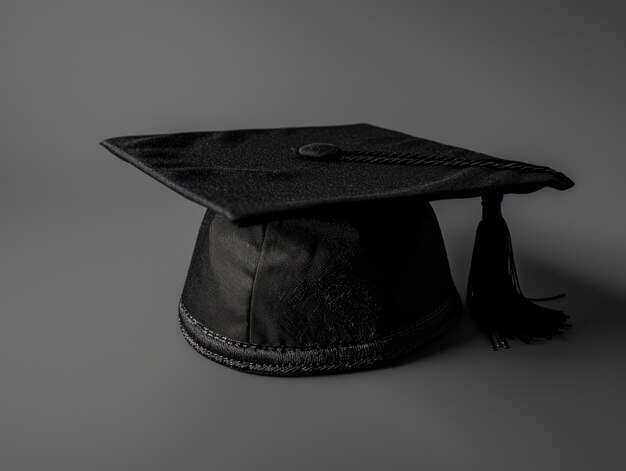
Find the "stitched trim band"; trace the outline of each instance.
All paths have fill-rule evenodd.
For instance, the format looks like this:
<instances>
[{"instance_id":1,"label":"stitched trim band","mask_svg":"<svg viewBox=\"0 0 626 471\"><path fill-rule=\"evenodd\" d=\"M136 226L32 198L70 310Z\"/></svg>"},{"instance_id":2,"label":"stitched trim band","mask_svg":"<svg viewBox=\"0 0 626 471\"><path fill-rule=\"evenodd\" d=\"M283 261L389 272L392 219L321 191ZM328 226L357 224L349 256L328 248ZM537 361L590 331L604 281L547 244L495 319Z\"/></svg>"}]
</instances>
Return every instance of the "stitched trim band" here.
<instances>
[{"instance_id":1,"label":"stitched trim band","mask_svg":"<svg viewBox=\"0 0 626 471\"><path fill-rule=\"evenodd\" d=\"M455 292L427 317L419 320L382 338L364 343L350 343L321 346L285 346L257 345L233 340L215 333L204 326L187 311L181 302L179 306L179 324L185 340L200 354L216 362L235 369L251 373L283 376L332 373L371 367L407 353L447 330L461 313L460 297Z\"/></svg>"},{"instance_id":2,"label":"stitched trim band","mask_svg":"<svg viewBox=\"0 0 626 471\"><path fill-rule=\"evenodd\" d=\"M182 302L179 303L179 314L185 316L188 322L212 339L223 343L227 345L244 349L263 350L282 352L291 351L313 351L328 348L364 345L363 343L351 342L324 344L311 344L299 346L275 345L254 344L249 342L237 341L221 335L205 327L202 323L189 313ZM403 327L390 332L387 336L378 340L386 340L418 328L426 324L442 312L449 308L452 303L454 298L448 298L436 309L428 316Z\"/></svg>"}]
</instances>

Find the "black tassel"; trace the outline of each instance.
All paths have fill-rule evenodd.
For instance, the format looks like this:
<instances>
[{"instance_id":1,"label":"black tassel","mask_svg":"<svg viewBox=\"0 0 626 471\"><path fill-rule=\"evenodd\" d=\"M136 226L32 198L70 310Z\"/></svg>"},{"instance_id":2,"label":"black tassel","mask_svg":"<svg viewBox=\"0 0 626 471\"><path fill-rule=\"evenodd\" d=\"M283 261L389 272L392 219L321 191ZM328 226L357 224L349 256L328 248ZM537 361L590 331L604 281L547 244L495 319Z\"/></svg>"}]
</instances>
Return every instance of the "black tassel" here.
<instances>
[{"instance_id":1,"label":"black tassel","mask_svg":"<svg viewBox=\"0 0 626 471\"><path fill-rule=\"evenodd\" d=\"M539 306L524 296L521 290L513 256L511 239L509 230L501 212L502 195L483 196L483 220L478 224L468 283L467 296L468 307L489 340L494 351L500 348L509 348L507 339L518 339L525 343L530 343L538 339L548 339L561 334L570 326L567 322L568 317L561 311ZM563 295L549 298L535 299L535 301L554 299Z\"/></svg>"}]
</instances>

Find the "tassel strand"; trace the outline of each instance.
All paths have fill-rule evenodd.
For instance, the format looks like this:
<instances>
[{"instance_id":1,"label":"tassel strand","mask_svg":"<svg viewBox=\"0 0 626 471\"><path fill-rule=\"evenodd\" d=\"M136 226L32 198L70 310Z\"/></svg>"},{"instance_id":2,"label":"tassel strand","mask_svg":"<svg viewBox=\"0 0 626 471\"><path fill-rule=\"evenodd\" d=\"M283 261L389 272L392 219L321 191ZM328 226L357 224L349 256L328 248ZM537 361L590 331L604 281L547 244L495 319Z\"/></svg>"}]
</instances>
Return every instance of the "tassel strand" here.
<instances>
[{"instance_id":1,"label":"tassel strand","mask_svg":"<svg viewBox=\"0 0 626 471\"><path fill-rule=\"evenodd\" d=\"M518 339L525 343L531 343L539 339L547 339L563 334L570 325L567 321L568 317L562 311L543 307L536 304L532 301L546 301L562 297L565 294L544 298L527 299L522 292L513 256L510 232L501 213L502 194L483 197L483 218L478 226L469 277L467 295L468 307L487 337L493 350L510 348L507 339Z\"/></svg>"}]
</instances>

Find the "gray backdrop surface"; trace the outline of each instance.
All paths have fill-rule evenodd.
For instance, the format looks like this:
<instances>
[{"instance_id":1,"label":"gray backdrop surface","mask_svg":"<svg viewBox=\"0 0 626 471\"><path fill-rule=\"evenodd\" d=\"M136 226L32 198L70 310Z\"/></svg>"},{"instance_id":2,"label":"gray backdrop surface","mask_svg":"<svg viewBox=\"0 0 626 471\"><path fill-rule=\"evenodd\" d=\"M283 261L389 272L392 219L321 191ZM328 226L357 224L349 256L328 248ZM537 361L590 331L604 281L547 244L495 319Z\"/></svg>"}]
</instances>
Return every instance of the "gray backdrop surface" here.
<instances>
[{"instance_id":1,"label":"gray backdrop surface","mask_svg":"<svg viewBox=\"0 0 626 471\"><path fill-rule=\"evenodd\" d=\"M355 1L28 2L3 0L0 21L0 469L305 469L625 469L626 251L625 189L626 70L623 2ZM552 166L573 177L578 186L564 193L549 190L504 201L524 288L532 296L569 292L562 304L576 325L568 337L532 347L516 343L509 351L492 353L467 315L452 331L404 361L373 371L324 377L282 379L244 375L207 361L189 348L178 331L175 311L203 210L108 154L97 142L115 135L240 128L355 123L370 123L512 159ZM435 203L457 285L463 292L480 205L476 200Z\"/></svg>"}]
</instances>

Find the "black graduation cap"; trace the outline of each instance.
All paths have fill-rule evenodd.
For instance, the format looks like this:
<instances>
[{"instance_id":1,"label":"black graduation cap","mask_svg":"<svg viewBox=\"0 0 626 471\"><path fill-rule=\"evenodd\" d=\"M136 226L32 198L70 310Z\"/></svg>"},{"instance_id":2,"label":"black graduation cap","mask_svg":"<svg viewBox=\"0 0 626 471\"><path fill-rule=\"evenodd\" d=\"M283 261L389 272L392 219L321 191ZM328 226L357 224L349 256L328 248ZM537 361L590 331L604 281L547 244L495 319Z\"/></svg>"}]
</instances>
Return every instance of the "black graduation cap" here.
<instances>
[{"instance_id":1,"label":"black graduation cap","mask_svg":"<svg viewBox=\"0 0 626 471\"><path fill-rule=\"evenodd\" d=\"M184 337L201 354L217 362L245 372L275 375L320 374L370 367L405 354L446 330L461 314L461 301L452 279L438 222L428 201L451 198L482 197L483 218L478 227L467 291L468 306L495 349L508 347L507 338L529 342L558 335L567 328L567 315L538 305L522 295L514 265L509 232L499 208L504 193L530 193L548 186L562 191L574 185L568 177L550 168L493 157L366 124L338 126L240 130L118 137L101 142L105 148L187 198L207 207L179 306L179 320Z\"/></svg>"}]
</instances>

